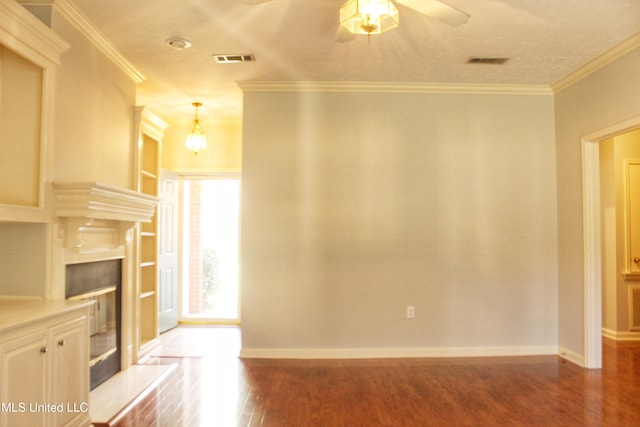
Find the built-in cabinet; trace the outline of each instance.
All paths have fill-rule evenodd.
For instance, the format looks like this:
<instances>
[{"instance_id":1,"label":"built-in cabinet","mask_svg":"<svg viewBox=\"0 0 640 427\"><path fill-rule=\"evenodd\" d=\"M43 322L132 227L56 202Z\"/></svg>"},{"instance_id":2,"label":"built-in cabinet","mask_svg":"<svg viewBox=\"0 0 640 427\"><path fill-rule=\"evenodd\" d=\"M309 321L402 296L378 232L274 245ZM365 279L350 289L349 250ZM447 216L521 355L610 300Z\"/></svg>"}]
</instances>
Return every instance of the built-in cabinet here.
<instances>
[{"instance_id":1,"label":"built-in cabinet","mask_svg":"<svg viewBox=\"0 0 640 427\"><path fill-rule=\"evenodd\" d=\"M156 346L159 333L158 316L159 308L159 301L158 288L159 284L158 269L158 215L157 210L148 222L141 222L138 226L136 238L137 269L136 310L136 353L138 359ZM158 196L160 173L160 162L162 139L167 126L161 119L144 107L136 107L135 112L137 127L138 142L134 160L135 169L133 175L136 179L135 186L139 192L149 196Z\"/></svg>"},{"instance_id":2,"label":"built-in cabinet","mask_svg":"<svg viewBox=\"0 0 640 427\"><path fill-rule=\"evenodd\" d=\"M70 47L63 39L14 0L0 0L0 133L2 137L0 141L0 221L49 222L48 198L51 169L53 91L55 80L55 72L60 60L60 55Z\"/></svg>"},{"instance_id":3,"label":"built-in cabinet","mask_svg":"<svg viewBox=\"0 0 640 427\"><path fill-rule=\"evenodd\" d=\"M0 280L0 426L89 426L89 361L88 304L52 300L51 257L52 200L51 183L53 137L53 113L56 70L62 53L70 47L68 43L15 0L0 0L0 136L0 235L5 247L0 253L2 272Z\"/></svg>"},{"instance_id":4,"label":"built-in cabinet","mask_svg":"<svg viewBox=\"0 0 640 427\"><path fill-rule=\"evenodd\" d=\"M89 303L71 303L64 301L47 301L10 299L0 301L0 398L2 406L0 412L0 426L83 426L89 424L89 348L88 333Z\"/></svg>"}]
</instances>

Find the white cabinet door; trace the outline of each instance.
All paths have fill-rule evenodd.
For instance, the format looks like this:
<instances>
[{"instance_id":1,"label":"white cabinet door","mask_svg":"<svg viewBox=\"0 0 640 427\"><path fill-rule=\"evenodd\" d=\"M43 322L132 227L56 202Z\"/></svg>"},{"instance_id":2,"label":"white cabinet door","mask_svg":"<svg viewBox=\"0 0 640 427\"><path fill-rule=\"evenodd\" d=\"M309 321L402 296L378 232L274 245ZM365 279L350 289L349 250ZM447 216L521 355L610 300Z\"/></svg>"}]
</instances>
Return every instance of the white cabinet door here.
<instances>
[{"instance_id":1,"label":"white cabinet door","mask_svg":"<svg viewBox=\"0 0 640 427\"><path fill-rule=\"evenodd\" d=\"M47 331L28 335L8 342L0 346L0 378L2 378L0 393L0 426L23 427L45 426L47 414L36 405L49 403L47 386L51 383L47 380L49 358L48 354L51 350L48 346L49 340Z\"/></svg>"},{"instance_id":2,"label":"white cabinet door","mask_svg":"<svg viewBox=\"0 0 640 427\"><path fill-rule=\"evenodd\" d=\"M86 361L89 360L89 353L87 344L88 334L84 317L52 328L51 335L51 347L53 386L51 392L51 401L63 405L63 412L54 414L55 426L67 425L74 421L87 417L88 405L86 398L89 393L89 378L87 369L78 369L78 367L86 365Z\"/></svg>"},{"instance_id":3,"label":"white cabinet door","mask_svg":"<svg viewBox=\"0 0 640 427\"><path fill-rule=\"evenodd\" d=\"M88 307L84 306L72 311L33 322L29 322L30 315L24 317L25 325L0 332L0 427L33 427L86 426L90 424L88 409L89 391L89 358ZM34 311L32 307L24 311ZM44 309L47 303L42 302Z\"/></svg>"}]
</instances>

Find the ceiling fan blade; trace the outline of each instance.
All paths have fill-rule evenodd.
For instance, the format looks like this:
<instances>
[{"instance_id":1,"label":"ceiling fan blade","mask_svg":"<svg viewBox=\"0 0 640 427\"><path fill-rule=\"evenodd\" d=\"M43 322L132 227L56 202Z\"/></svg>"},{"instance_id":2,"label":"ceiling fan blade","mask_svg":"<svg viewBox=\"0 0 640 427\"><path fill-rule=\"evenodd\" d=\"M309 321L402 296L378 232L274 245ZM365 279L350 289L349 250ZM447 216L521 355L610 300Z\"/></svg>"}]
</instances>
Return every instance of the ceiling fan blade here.
<instances>
[{"instance_id":1,"label":"ceiling fan blade","mask_svg":"<svg viewBox=\"0 0 640 427\"><path fill-rule=\"evenodd\" d=\"M466 23L470 16L469 14L445 3L438 0L395 0L396 2L413 9L423 14L441 21L451 26L455 27Z\"/></svg>"}]
</instances>

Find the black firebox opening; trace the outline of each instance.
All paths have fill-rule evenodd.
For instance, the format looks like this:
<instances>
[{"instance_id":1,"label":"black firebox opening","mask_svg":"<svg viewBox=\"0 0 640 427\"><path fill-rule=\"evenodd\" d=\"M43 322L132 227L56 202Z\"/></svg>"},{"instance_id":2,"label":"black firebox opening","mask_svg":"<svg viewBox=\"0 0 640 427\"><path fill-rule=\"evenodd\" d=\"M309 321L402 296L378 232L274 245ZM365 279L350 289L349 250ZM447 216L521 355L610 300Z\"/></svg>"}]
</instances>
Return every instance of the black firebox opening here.
<instances>
[{"instance_id":1,"label":"black firebox opening","mask_svg":"<svg viewBox=\"0 0 640 427\"><path fill-rule=\"evenodd\" d=\"M90 320L90 386L91 390L98 386L121 370L121 297L122 263L121 259L109 260L66 265L66 298L76 300L89 300L94 301L91 311Z\"/></svg>"}]
</instances>

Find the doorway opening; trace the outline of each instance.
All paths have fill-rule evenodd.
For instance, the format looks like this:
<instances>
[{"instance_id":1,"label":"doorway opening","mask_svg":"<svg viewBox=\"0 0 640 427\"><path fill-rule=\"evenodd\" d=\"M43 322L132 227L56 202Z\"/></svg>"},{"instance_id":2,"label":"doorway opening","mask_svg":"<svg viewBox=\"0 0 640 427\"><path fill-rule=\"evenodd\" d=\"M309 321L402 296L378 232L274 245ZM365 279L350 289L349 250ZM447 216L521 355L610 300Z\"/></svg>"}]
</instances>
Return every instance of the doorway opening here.
<instances>
[{"instance_id":1,"label":"doorway opening","mask_svg":"<svg viewBox=\"0 0 640 427\"><path fill-rule=\"evenodd\" d=\"M183 323L197 322L238 324L240 320L239 307L239 224L240 202L240 176L223 176L225 177L185 178L183 189L183 268L181 316Z\"/></svg>"},{"instance_id":2,"label":"doorway opening","mask_svg":"<svg viewBox=\"0 0 640 427\"><path fill-rule=\"evenodd\" d=\"M602 316L602 258L600 180L600 141L632 130L640 127L640 117L636 117L582 138L583 197L584 263L584 302L585 316L584 339L584 355L583 366L594 369L602 368L602 329L603 325Z\"/></svg>"}]
</instances>

